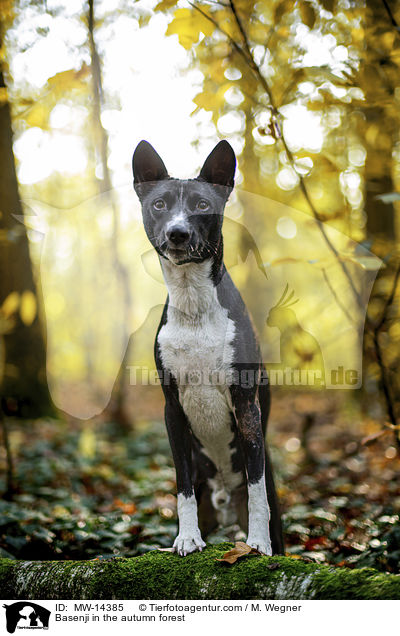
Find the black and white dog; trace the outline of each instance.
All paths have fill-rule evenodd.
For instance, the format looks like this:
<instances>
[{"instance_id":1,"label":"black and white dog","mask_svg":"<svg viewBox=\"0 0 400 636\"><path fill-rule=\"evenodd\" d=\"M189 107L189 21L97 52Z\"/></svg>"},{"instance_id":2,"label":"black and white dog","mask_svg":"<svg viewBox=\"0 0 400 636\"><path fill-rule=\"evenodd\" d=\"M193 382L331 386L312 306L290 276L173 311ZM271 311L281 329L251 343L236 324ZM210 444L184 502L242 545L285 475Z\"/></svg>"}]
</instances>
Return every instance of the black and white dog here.
<instances>
[{"instance_id":1,"label":"black and white dog","mask_svg":"<svg viewBox=\"0 0 400 636\"><path fill-rule=\"evenodd\" d=\"M169 177L163 161L148 142L142 140L136 148L133 158L134 188L141 202L145 231L158 255L169 293L155 341L155 359L165 398L165 419L176 470L178 501L179 533L173 545L181 556L205 548L203 537L220 523L226 525L238 522L248 533L247 544L268 555L283 552L281 524L271 465L264 443L265 429L269 411L269 386L250 319L242 299L223 263L222 227L225 204L233 187L236 162L234 153L228 142L222 140L208 156L197 179L182 180Z\"/></svg>"}]
</instances>

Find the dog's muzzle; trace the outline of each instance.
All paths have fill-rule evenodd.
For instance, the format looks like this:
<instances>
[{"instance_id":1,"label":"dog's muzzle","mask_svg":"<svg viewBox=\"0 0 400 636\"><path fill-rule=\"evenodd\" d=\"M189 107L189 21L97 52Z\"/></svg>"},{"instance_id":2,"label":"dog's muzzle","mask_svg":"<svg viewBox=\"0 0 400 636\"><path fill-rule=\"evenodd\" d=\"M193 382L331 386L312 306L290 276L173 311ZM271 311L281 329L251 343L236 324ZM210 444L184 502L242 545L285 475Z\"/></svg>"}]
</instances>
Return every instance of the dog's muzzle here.
<instances>
[{"instance_id":1,"label":"dog's muzzle","mask_svg":"<svg viewBox=\"0 0 400 636\"><path fill-rule=\"evenodd\" d=\"M172 249L181 249L186 248L188 244L191 237L190 233L187 228L183 225L175 225L166 230L166 235L168 247Z\"/></svg>"}]
</instances>

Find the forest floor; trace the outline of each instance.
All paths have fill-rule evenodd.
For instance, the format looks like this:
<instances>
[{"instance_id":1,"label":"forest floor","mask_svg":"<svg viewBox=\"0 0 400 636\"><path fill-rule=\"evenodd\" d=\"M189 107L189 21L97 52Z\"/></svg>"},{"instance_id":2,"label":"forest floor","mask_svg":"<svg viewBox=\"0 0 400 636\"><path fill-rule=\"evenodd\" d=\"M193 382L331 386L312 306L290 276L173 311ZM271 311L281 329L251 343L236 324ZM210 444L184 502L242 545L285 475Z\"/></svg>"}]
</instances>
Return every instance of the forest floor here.
<instances>
[{"instance_id":1,"label":"forest floor","mask_svg":"<svg viewBox=\"0 0 400 636\"><path fill-rule=\"evenodd\" d=\"M161 396L150 399L144 387L139 404L147 404L148 408L138 408L134 425L131 430L123 432L105 418L91 421L43 419L30 422L9 419L10 436L15 465L17 491L11 501L0 501L0 557L24 559L88 559L138 555L155 548L171 546L177 529L174 467L164 426L160 419L162 408ZM268 435L283 515L287 555L306 557L317 562L350 567L372 566L383 571L400 572L400 461L393 434L389 429L383 434L379 421L362 413L352 395L335 392L300 394L275 391L273 398ZM209 539L212 544L229 539L246 539L237 529L231 528L217 531ZM0 471L5 474L5 451L0 448ZM3 476L0 488L6 490Z\"/></svg>"}]
</instances>

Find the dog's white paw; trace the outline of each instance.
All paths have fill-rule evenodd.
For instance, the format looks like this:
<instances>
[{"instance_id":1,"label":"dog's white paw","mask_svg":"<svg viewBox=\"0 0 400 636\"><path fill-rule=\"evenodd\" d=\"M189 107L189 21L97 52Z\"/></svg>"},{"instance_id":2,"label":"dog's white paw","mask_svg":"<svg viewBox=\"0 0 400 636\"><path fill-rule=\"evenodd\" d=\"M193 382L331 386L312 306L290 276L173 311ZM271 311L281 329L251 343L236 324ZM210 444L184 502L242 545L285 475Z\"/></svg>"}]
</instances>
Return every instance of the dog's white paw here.
<instances>
[{"instance_id":1,"label":"dog's white paw","mask_svg":"<svg viewBox=\"0 0 400 636\"><path fill-rule=\"evenodd\" d=\"M173 547L174 551L178 553L180 556L184 556L195 551L202 551L202 549L206 547L205 543L202 539L200 533L199 533L194 536L186 534L178 534L174 542Z\"/></svg>"},{"instance_id":2,"label":"dog's white paw","mask_svg":"<svg viewBox=\"0 0 400 636\"><path fill-rule=\"evenodd\" d=\"M272 549L270 541L266 541L265 539L261 538L257 538L253 539L249 537L246 543L247 543L250 547L255 549L261 553L268 556L272 556Z\"/></svg>"}]
</instances>

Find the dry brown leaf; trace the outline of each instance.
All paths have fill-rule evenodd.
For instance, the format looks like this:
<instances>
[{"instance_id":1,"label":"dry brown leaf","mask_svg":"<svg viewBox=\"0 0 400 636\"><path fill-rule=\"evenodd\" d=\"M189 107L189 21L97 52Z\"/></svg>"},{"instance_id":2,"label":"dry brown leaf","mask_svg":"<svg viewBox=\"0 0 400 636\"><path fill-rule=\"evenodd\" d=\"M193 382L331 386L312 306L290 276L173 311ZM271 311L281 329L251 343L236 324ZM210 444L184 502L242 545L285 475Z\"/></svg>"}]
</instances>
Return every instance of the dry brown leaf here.
<instances>
[{"instance_id":1,"label":"dry brown leaf","mask_svg":"<svg viewBox=\"0 0 400 636\"><path fill-rule=\"evenodd\" d=\"M269 564L266 565L267 569L271 570L275 570L280 568L280 564L276 562Z\"/></svg>"},{"instance_id":2,"label":"dry brown leaf","mask_svg":"<svg viewBox=\"0 0 400 636\"><path fill-rule=\"evenodd\" d=\"M256 550L257 549L252 548L245 543L240 541L235 543L235 547L224 554L222 559L215 559L218 561L225 562L231 564L235 563L237 560L239 558L247 556L257 555L262 554Z\"/></svg>"}]
</instances>

